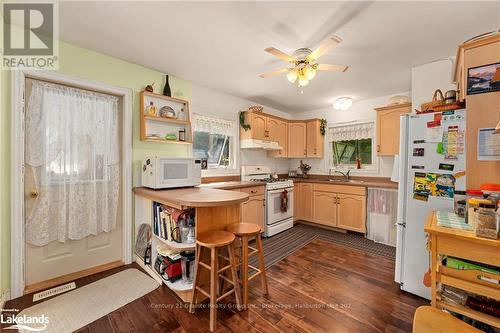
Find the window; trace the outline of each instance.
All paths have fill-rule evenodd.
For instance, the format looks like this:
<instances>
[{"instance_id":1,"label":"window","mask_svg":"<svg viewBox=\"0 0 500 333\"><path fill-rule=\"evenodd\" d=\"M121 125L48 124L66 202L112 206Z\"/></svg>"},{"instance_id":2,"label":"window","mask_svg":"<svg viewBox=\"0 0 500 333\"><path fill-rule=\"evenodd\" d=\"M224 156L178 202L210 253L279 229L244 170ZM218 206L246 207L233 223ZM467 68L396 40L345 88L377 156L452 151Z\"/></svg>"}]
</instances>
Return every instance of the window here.
<instances>
[{"instance_id":1,"label":"window","mask_svg":"<svg viewBox=\"0 0 500 333\"><path fill-rule=\"evenodd\" d=\"M194 129L193 154L195 158L207 159L208 169L234 169L234 152L235 122L226 120L206 117L198 115L194 115Z\"/></svg>"},{"instance_id":2,"label":"window","mask_svg":"<svg viewBox=\"0 0 500 333\"><path fill-rule=\"evenodd\" d=\"M373 168L373 161L374 159L372 146L373 140L373 123L366 123L362 124L332 127L330 129L332 160L332 166L337 167L341 167L352 168L356 167L358 159L359 159L362 169L368 169Z\"/></svg>"}]
</instances>

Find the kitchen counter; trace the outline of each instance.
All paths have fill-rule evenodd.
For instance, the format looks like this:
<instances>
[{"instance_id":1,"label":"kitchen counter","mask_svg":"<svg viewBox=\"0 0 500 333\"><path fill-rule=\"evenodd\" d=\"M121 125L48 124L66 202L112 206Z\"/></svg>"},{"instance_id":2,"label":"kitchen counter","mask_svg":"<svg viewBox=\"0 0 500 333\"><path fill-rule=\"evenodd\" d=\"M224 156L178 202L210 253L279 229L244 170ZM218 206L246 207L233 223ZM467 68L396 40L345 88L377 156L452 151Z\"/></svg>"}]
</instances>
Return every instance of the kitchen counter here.
<instances>
[{"instance_id":1,"label":"kitchen counter","mask_svg":"<svg viewBox=\"0 0 500 333\"><path fill-rule=\"evenodd\" d=\"M390 178L374 177L351 177L352 181L347 182L341 181L329 181L327 176L317 176L313 175L308 178L290 178L296 183L313 183L330 184L352 186L376 187L383 188L398 189L398 183L390 181ZM333 179L340 180L343 178L341 177L333 177Z\"/></svg>"},{"instance_id":2,"label":"kitchen counter","mask_svg":"<svg viewBox=\"0 0 500 333\"><path fill-rule=\"evenodd\" d=\"M234 191L230 191L214 188L197 188L199 187L191 188L171 189L159 190L155 190L143 187L138 187L133 190L136 195L157 202L170 206L182 209L187 208L227 206L238 204L247 201L249 196L247 193Z\"/></svg>"},{"instance_id":3,"label":"kitchen counter","mask_svg":"<svg viewBox=\"0 0 500 333\"><path fill-rule=\"evenodd\" d=\"M202 188L206 188L219 189L228 190L242 188L257 186L263 186L267 183L264 182L256 181L225 181L221 182L217 182L202 184L197 187Z\"/></svg>"}]
</instances>

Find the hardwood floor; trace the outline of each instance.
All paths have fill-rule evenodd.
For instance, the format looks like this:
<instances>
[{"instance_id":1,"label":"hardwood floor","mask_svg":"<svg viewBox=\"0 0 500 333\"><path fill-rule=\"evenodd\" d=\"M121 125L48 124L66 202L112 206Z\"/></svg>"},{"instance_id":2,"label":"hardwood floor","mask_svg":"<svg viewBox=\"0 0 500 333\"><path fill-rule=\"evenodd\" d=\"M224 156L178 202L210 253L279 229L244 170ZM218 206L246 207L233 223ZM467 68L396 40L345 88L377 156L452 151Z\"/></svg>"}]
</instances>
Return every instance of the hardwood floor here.
<instances>
[{"instance_id":1,"label":"hardwood floor","mask_svg":"<svg viewBox=\"0 0 500 333\"><path fill-rule=\"evenodd\" d=\"M315 240L309 244L268 269L269 297L261 296L258 278L251 283L249 309L241 313L227 306L218 311L217 332L411 332L413 316L416 308L429 302L400 290L393 281L394 261L320 240ZM209 325L209 308L197 308L195 315L190 315L185 306L164 286L82 328L77 332L207 332ZM84 285L123 269L138 266L133 264L78 280L77 286ZM6 307L22 309L32 304L30 294L9 302ZM229 300L229 305L233 304L233 300Z\"/></svg>"}]
</instances>

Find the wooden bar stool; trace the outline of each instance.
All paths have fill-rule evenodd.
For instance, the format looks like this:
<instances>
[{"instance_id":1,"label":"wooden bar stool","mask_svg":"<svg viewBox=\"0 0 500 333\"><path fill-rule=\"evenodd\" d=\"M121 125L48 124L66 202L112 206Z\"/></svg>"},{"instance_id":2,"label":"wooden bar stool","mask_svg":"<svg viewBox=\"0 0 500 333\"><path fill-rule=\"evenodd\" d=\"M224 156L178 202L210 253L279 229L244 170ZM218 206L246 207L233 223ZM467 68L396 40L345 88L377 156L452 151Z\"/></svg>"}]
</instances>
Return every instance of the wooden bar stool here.
<instances>
[{"instance_id":1,"label":"wooden bar stool","mask_svg":"<svg viewBox=\"0 0 500 333\"><path fill-rule=\"evenodd\" d=\"M209 298L210 302L210 331L214 331L216 326L217 314L216 306L219 301L233 293L235 293L237 308L241 309L241 298L240 289L237 276L236 267L236 262L234 252L234 245L235 235L226 231L214 231L207 233L201 234L197 236L196 247L195 274L193 284L193 292L189 312L194 314L198 292ZM210 289L208 293L200 284L200 267L206 268L210 274ZM230 290L219 296L218 292L219 288L219 277L233 286ZM202 252L205 248L210 250L210 264L203 262ZM229 264L219 269L219 258L223 259ZM227 248L228 257L221 256L219 250ZM222 274L229 269L231 272L231 279Z\"/></svg>"},{"instance_id":2,"label":"wooden bar stool","mask_svg":"<svg viewBox=\"0 0 500 333\"><path fill-rule=\"evenodd\" d=\"M241 265L241 278L243 297L243 305L246 309L248 301L248 285L250 281L259 276L261 277L261 286L264 293L266 296L268 294L268 290L263 253L262 240L260 235L261 229L258 225L250 223L235 223L226 227L226 230L232 233L241 240L241 254L238 266ZM259 268L251 266L248 261L250 256L254 255L258 254L259 264ZM255 237L257 249L248 245L249 240L254 237ZM249 277L249 268L257 272L252 275ZM253 252L249 252L250 249Z\"/></svg>"}]
</instances>

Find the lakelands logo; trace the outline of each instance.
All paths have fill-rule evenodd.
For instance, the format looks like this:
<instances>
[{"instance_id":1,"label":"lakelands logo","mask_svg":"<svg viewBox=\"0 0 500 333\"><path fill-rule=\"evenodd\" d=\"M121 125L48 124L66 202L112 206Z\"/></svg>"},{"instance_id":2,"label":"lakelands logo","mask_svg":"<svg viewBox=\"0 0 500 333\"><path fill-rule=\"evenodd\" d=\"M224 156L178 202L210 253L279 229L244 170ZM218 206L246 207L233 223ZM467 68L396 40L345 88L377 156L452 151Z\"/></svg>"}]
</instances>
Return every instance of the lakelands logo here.
<instances>
[{"instance_id":1,"label":"lakelands logo","mask_svg":"<svg viewBox=\"0 0 500 333\"><path fill-rule=\"evenodd\" d=\"M2 7L2 17L3 21L2 28L3 43L2 56L2 69L28 68L49 69L57 69L57 64L58 40L56 19L57 17L57 3L53 2L20 2L18 1L14 3L3 2Z\"/></svg>"},{"instance_id":2,"label":"lakelands logo","mask_svg":"<svg viewBox=\"0 0 500 333\"><path fill-rule=\"evenodd\" d=\"M0 314L0 323L2 324L11 325L3 329L8 330L15 330L37 332L42 332L46 330L49 323L49 317L44 315L36 316L28 316L24 315L13 317L15 316L5 316L5 318L3 314Z\"/></svg>"}]
</instances>

